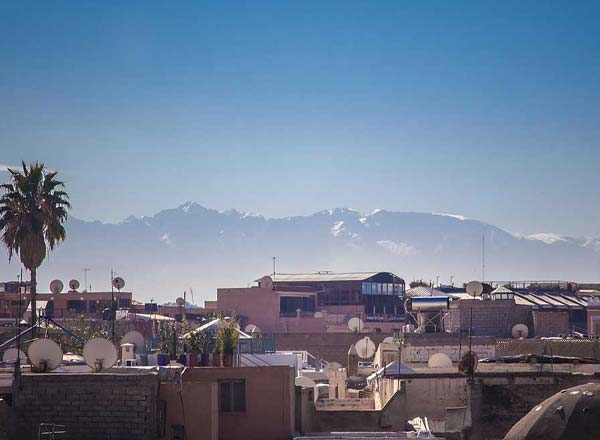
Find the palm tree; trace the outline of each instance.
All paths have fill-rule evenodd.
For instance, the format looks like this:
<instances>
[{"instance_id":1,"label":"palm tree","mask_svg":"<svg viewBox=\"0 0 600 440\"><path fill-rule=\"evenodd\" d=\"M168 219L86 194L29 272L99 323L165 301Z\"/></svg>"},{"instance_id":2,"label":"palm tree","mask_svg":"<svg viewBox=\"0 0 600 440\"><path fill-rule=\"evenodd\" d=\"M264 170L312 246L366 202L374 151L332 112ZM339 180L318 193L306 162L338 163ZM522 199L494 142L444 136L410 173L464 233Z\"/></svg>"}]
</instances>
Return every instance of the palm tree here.
<instances>
[{"instance_id":1,"label":"palm tree","mask_svg":"<svg viewBox=\"0 0 600 440\"><path fill-rule=\"evenodd\" d=\"M66 231L64 227L67 217L67 210L70 206L67 193L62 190L64 183L56 179L57 172L51 171L47 172L43 163L35 163L28 166L22 161L22 171L10 169L11 178L9 182L0 185L4 192L0 199L0 230L2 234L0 238L7 248L9 253L9 262L15 253L19 255L22 264L31 274L31 287L30 285L32 311L31 320L32 325L37 322L36 297L36 273L38 268L44 260L47 254L47 248L52 251L57 244L66 238Z\"/></svg>"}]
</instances>

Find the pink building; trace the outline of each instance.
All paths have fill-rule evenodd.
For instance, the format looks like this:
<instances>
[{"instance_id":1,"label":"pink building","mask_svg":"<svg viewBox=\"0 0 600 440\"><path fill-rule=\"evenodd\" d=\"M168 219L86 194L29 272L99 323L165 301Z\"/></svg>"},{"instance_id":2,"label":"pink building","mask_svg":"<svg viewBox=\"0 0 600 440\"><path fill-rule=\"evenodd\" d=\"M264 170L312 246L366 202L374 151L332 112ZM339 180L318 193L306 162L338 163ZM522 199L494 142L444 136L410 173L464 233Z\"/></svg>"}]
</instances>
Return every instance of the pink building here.
<instances>
[{"instance_id":1,"label":"pink building","mask_svg":"<svg viewBox=\"0 0 600 440\"><path fill-rule=\"evenodd\" d=\"M254 324L265 332L322 332L349 331L347 324L352 317L360 317L365 324L365 329L389 331L400 327L404 320L405 281L392 273L384 272L339 273L321 272L308 274L277 274L263 277L257 280L257 285L249 288L222 288L217 290L217 302L205 305L209 308L228 314L236 314L243 325Z\"/></svg>"}]
</instances>

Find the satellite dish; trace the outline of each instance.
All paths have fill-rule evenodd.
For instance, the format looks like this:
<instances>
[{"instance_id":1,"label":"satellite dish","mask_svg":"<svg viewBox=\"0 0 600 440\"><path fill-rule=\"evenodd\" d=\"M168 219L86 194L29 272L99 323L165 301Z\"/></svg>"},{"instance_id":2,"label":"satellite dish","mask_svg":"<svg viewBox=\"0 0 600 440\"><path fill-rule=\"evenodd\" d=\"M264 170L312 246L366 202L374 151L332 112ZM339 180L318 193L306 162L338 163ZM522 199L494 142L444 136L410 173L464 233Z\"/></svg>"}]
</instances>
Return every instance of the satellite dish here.
<instances>
[{"instance_id":1,"label":"satellite dish","mask_svg":"<svg viewBox=\"0 0 600 440\"><path fill-rule=\"evenodd\" d=\"M74 279L69 281L69 288L72 290L76 290L79 288L80 284L78 280L77 280Z\"/></svg>"},{"instance_id":2,"label":"satellite dish","mask_svg":"<svg viewBox=\"0 0 600 440\"><path fill-rule=\"evenodd\" d=\"M528 336L529 330L527 326L527 325L520 323L515 325L512 328L512 336L514 339L527 338Z\"/></svg>"},{"instance_id":3,"label":"satellite dish","mask_svg":"<svg viewBox=\"0 0 600 440\"><path fill-rule=\"evenodd\" d=\"M334 371L344 367L340 363L333 361L331 362L330 362L326 365L325 370L326 371L334 370Z\"/></svg>"},{"instance_id":4,"label":"satellite dish","mask_svg":"<svg viewBox=\"0 0 600 440\"><path fill-rule=\"evenodd\" d=\"M28 356L33 366L35 366L38 371L42 372L51 371L57 368L62 363L63 355L61 349L57 343L50 339L37 339L31 343L28 349Z\"/></svg>"},{"instance_id":5,"label":"satellite dish","mask_svg":"<svg viewBox=\"0 0 600 440\"><path fill-rule=\"evenodd\" d=\"M299 386L303 388L311 388L315 387L316 383L311 379L305 376L295 377L295 386Z\"/></svg>"},{"instance_id":6,"label":"satellite dish","mask_svg":"<svg viewBox=\"0 0 600 440\"><path fill-rule=\"evenodd\" d=\"M466 286L466 292L470 295L474 297L480 296L482 294L483 290L483 286L481 282L477 281L470 281Z\"/></svg>"},{"instance_id":7,"label":"satellite dish","mask_svg":"<svg viewBox=\"0 0 600 440\"><path fill-rule=\"evenodd\" d=\"M389 336L385 338L384 338L382 342L383 343L390 344L397 343L393 336Z\"/></svg>"},{"instance_id":8,"label":"satellite dish","mask_svg":"<svg viewBox=\"0 0 600 440\"><path fill-rule=\"evenodd\" d=\"M357 317L352 317L348 322L348 326L351 331L354 332L360 333L363 329L364 328L364 324L362 320L361 319Z\"/></svg>"},{"instance_id":9,"label":"satellite dish","mask_svg":"<svg viewBox=\"0 0 600 440\"><path fill-rule=\"evenodd\" d=\"M21 350L16 348L8 348L4 353L2 359L4 363L16 363L17 359L18 356L20 360L21 364L25 363L27 359L27 357L25 353Z\"/></svg>"},{"instance_id":10,"label":"satellite dish","mask_svg":"<svg viewBox=\"0 0 600 440\"><path fill-rule=\"evenodd\" d=\"M89 367L98 372L110 368L116 364L118 358L118 354L116 349L112 342L102 338L94 338L87 341L83 348L83 356L86 363Z\"/></svg>"},{"instance_id":11,"label":"satellite dish","mask_svg":"<svg viewBox=\"0 0 600 440\"><path fill-rule=\"evenodd\" d=\"M180 297L179 296L176 300L176 304L179 306L183 306L185 305L185 301L184 298Z\"/></svg>"},{"instance_id":12,"label":"satellite dish","mask_svg":"<svg viewBox=\"0 0 600 440\"><path fill-rule=\"evenodd\" d=\"M119 277L115 277L112 282L113 286L118 290L120 290L125 286L125 282L123 278Z\"/></svg>"},{"instance_id":13,"label":"satellite dish","mask_svg":"<svg viewBox=\"0 0 600 440\"><path fill-rule=\"evenodd\" d=\"M54 294L58 294L61 293L64 287L64 286L61 280L56 279L51 282L49 287L51 292Z\"/></svg>"},{"instance_id":14,"label":"satellite dish","mask_svg":"<svg viewBox=\"0 0 600 440\"><path fill-rule=\"evenodd\" d=\"M452 368L452 361L449 356L443 353L436 353L431 355L428 361L428 368Z\"/></svg>"},{"instance_id":15,"label":"satellite dish","mask_svg":"<svg viewBox=\"0 0 600 440\"><path fill-rule=\"evenodd\" d=\"M145 350L145 338L139 331L133 330L128 332L124 335L122 339L122 343L129 343L134 344L136 353L143 353Z\"/></svg>"},{"instance_id":16,"label":"satellite dish","mask_svg":"<svg viewBox=\"0 0 600 440\"><path fill-rule=\"evenodd\" d=\"M250 334L256 334L261 333L261 330L257 325L253 324L249 324L245 326L244 332Z\"/></svg>"},{"instance_id":17,"label":"satellite dish","mask_svg":"<svg viewBox=\"0 0 600 440\"><path fill-rule=\"evenodd\" d=\"M357 342L355 345L355 348L360 358L365 359L371 358L374 354L376 349L374 342L368 337L365 337Z\"/></svg>"},{"instance_id":18,"label":"satellite dish","mask_svg":"<svg viewBox=\"0 0 600 440\"><path fill-rule=\"evenodd\" d=\"M458 370L463 374L470 376L476 371L478 364L478 357L475 352L469 351L464 355L459 363Z\"/></svg>"}]
</instances>

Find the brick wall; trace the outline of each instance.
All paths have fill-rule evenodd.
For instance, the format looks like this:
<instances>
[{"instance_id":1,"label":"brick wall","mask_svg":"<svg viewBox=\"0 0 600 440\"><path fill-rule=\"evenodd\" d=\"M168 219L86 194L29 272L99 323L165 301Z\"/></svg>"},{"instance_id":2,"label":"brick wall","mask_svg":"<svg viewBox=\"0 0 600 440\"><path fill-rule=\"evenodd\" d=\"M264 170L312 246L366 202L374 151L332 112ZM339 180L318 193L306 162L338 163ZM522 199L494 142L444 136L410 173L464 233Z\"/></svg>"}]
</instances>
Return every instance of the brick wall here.
<instances>
[{"instance_id":1,"label":"brick wall","mask_svg":"<svg viewBox=\"0 0 600 440\"><path fill-rule=\"evenodd\" d=\"M60 424L66 426L67 434L64 438L72 440L137 439L155 439L157 432L157 398L159 383L157 373L131 374L91 373L85 374L64 374L58 373L38 374L32 373L22 375L21 388L15 392L10 425L16 430L12 434L13 439L37 439L39 422Z\"/></svg>"},{"instance_id":2,"label":"brick wall","mask_svg":"<svg viewBox=\"0 0 600 440\"><path fill-rule=\"evenodd\" d=\"M533 310L533 316L534 332L536 337L549 337L569 334L569 318L568 311L555 311Z\"/></svg>"},{"instance_id":3,"label":"brick wall","mask_svg":"<svg viewBox=\"0 0 600 440\"><path fill-rule=\"evenodd\" d=\"M480 336L510 337L513 325L524 321L527 317L527 311L515 305L513 300L462 300L452 303L450 310L450 316L446 319L447 327L450 331L459 331L468 332L472 324L472 335Z\"/></svg>"}]
</instances>

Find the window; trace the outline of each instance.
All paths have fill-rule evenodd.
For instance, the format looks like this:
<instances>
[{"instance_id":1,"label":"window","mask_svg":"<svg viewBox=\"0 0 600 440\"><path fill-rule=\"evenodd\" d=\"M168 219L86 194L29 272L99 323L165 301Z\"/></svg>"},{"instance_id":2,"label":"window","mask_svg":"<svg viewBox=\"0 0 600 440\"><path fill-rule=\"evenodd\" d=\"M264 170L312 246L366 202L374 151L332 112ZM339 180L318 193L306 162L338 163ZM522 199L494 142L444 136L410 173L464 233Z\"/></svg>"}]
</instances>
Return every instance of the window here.
<instances>
[{"instance_id":1,"label":"window","mask_svg":"<svg viewBox=\"0 0 600 440\"><path fill-rule=\"evenodd\" d=\"M245 394L245 380L229 380L225 381L219 381L219 404L220 412L245 412L246 407Z\"/></svg>"}]
</instances>

